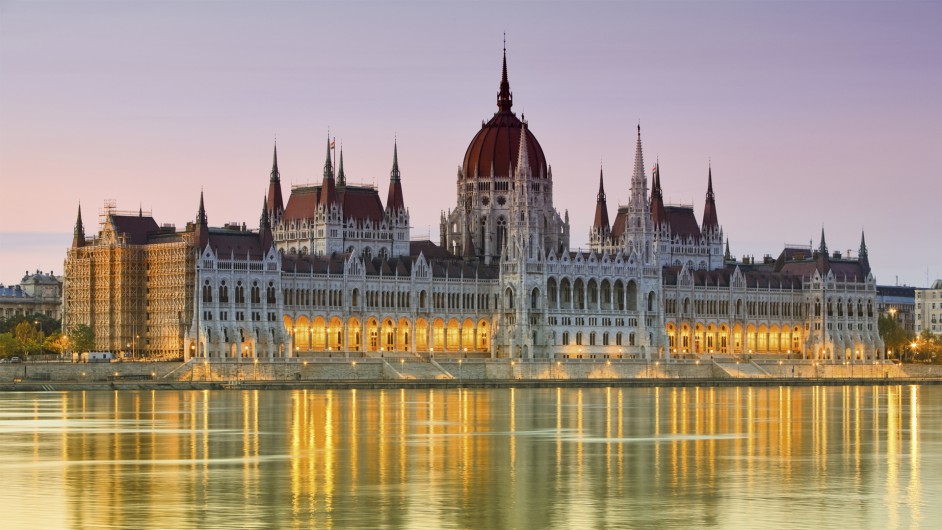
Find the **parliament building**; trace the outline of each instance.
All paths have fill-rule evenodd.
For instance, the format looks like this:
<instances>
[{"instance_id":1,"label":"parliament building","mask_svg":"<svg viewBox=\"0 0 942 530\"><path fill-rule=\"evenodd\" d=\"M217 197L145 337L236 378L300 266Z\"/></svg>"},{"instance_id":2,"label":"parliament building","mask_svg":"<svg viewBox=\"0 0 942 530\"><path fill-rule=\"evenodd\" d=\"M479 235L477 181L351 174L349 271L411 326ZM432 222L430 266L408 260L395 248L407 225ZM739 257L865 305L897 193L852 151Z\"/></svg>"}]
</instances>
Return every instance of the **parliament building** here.
<instances>
[{"instance_id":1,"label":"parliament building","mask_svg":"<svg viewBox=\"0 0 942 530\"><path fill-rule=\"evenodd\" d=\"M707 171L704 211L699 221L692 206L664 204L660 168L656 164L648 181L638 126L628 203L610 214L601 173L587 252L570 248L570 220L554 205L552 169L528 123L514 114L505 51L495 114L474 135L457 173L455 204L441 214L439 242L411 239L409 212L395 144L385 202L376 187L347 183L341 151L335 168L329 141L320 184L292 187L285 203L276 149L257 230L234 224L211 228L202 194L195 220L182 229L157 223L148 212L118 212L111 203L101 211L98 234L86 238L80 210L65 265L62 326L91 325L99 350L131 352L145 358L244 358L402 356L432 357L665 359L703 355L773 356L847 362L872 362L886 357L877 329L876 288L863 235L856 258L829 251L822 231L819 247L786 247L775 257L733 259L718 214L711 167Z\"/></svg>"}]
</instances>

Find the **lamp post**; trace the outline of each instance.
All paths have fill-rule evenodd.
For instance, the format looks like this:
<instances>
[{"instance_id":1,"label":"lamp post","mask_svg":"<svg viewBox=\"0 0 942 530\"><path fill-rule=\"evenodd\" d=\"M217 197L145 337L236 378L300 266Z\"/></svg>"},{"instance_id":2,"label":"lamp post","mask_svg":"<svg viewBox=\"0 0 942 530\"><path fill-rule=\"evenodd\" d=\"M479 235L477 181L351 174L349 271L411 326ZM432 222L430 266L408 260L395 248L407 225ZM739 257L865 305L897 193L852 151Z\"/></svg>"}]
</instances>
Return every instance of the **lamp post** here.
<instances>
[{"instance_id":1,"label":"lamp post","mask_svg":"<svg viewBox=\"0 0 942 530\"><path fill-rule=\"evenodd\" d=\"M352 366L354 374L355 380L358 380L358 376L356 368L357 364L356 361L352 361Z\"/></svg>"},{"instance_id":2,"label":"lamp post","mask_svg":"<svg viewBox=\"0 0 942 530\"><path fill-rule=\"evenodd\" d=\"M462 379L462 359L460 359L458 360L459 368L459 383Z\"/></svg>"}]
</instances>

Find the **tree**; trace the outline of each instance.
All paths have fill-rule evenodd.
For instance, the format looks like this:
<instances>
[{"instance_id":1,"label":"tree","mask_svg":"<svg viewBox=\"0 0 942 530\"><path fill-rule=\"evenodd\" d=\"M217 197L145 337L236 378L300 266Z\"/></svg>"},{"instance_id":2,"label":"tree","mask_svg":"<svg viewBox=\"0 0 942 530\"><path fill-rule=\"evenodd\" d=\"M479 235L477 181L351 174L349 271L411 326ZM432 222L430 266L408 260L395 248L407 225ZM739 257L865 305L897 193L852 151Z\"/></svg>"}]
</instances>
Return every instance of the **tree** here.
<instances>
[{"instance_id":1,"label":"tree","mask_svg":"<svg viewBox=\"0 0 942 530\"><path fill-rule=\"evenodd\" d=\"M93 350L95 342L93 330L88 326L84 324L80 324L73 328L70 332L69 336L73 349L80 354Z\"/></svg>"},{"instance_id":2,"label":"tree","mask_svg":"<svg viewBox=\"0 0 942 530\"><path fill-rule=\"evenodd\" d=\"M912 341L913 336L908 332L891 316L881 316L878 321L878 328L880 336L883 340L887 351L892 351L902 360L904 350Z\"/></svg>"},{"instance_id":3,"label":"tree","mask_svg":"<svg viewBox=\"0 0 942 530\"><path fill-rule=\"evenodd\" d=\"M59 330L62 322L49 316L39 313L33 313L24 315L15 315L5 318L0 318L0 333L10 332L12 333L17 325L23 322L27 322L34 325L38 325L41 331L47 334L50 334Z\"/></svg>"},{"instance_id":4,"label":"tree","mask_svg":"<svg viewBox=\"0 0 942 530\"><path fill-rule=\"evenodd\" d=\"M931 363L942 363L942 336L933 335L929 330L924 330L921 334L917 336L911 345L913 353L914 360Z\"/></svg>"},{"instance_id":5,"label":"tree","mask_svg":"<svg viewBox=\"0 0 942 530\"><path fill-rule=\"evenodd\" d=\"M16 325L13 331L13 335L19 346L20 352L24 355L34 354L40 352L43 338L42 333L37 326L30 322L22 321Z\"/></svg>"},{"instance_id":6,"label":"tree","mask_svg":"<svg viewBox=\"0 0 942 530\"><path fill-rule=\"evenodd\" d=\"M46 351L51 351L61 355L69 351L71 344L70 338L65 334L57 332L48 336L43 343L43 349Z\"/></svg>"},{"instance_id":7,"label":"tree","mask_svg":"<svg viewBox=\"0 0 942 530\"><path fill-rule=\"evenodd\" d=\"M0 357L7 358L16 355L19 351L19 343L9 331L5 333L0 333Z\"/></svg>"}]
</instances>

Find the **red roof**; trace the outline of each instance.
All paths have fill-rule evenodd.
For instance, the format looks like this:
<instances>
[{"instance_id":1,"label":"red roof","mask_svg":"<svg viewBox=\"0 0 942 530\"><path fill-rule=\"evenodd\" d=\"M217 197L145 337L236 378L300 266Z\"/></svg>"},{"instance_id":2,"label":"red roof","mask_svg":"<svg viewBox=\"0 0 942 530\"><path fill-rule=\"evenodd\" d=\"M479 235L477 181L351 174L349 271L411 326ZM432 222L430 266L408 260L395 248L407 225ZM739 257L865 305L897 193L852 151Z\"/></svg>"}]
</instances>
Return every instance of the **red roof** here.
<instances>
[{"instance_id":1,"label":"red roof","mask_svg":"<svg viewBox=\"0 0 942 530\"><path fill-rule=\"evenodd\" d=\"M353 218L358 221L369 219L376 223L382 222L384 215L384 209L377 190L371 187L349 186L342 188L337 188L336 192L342 202L343 211L345 219ZM319 202L322 186L306 186L292 189L283 218L287 221L313 218Z\"/></svg>"},{"instance_id":2,"label":"red roof","mask_svg":"<svg viewBox=\"0 0 942 530\"><path fill-rule=\"evenodd\" d=\"M513 112L497 112L492 119L482 126L471 142L464 157L463 170L466 178L474 178L476 174L483 176L490 176L492 167L495 175L501 177L512 177L514 168L516 168L520 141L520 129L522 123ZM547 177L547 165L541 146L528 127L526 132L529 163L534 178Z\"/></svg>"},{"instance_id":3,"label":"red roof","mask_svg":"<svg viewBox=\"0 0 942 530\"><path fill-rule=\"evenodd\" d=\"M231 256L244 259L247 255L254 259L260 259L264 257L264 252L262 248L259 234L255 232L237 230L222 228L209 228L209 245L221 259L226 259Z\"/></svg>"},{"instance_id":4,"label":"red roof","mask_svg":"<svg viewBox=\"0 0 942 530\"><path fill-rule=\"evenodd\" d=\"M672 236L680 236L683 238L692 237L695 239L701 238L701 232L695 216L692 207L682 206L665 206L668 222Z\"/></svg>"},{"instance_id":5,"label":"red roof","mask_svg":"<svg viewBox=\"0 0 942 530\"><path fill-rule=\"evenodd\" d=\"M111 219L116 232L126 237L129 244L139 245L146 244L149 235L158 233L159 228L157 222L150 216L117 215L111 214Z\"/></svg>"},{"instance_id":6,"label":"red roof","mask_svg":"<svg viewBox=\"0 0 942 530\"><path fill-rule=\"evenodd\" d=\"M381 222L384 217L384 208L377 190L371 187L347 186L344 190L342 195L343 211L345 219L353 218L358 221L368 219L372 220L375 223Z\"/></svg>"}]
</instances>

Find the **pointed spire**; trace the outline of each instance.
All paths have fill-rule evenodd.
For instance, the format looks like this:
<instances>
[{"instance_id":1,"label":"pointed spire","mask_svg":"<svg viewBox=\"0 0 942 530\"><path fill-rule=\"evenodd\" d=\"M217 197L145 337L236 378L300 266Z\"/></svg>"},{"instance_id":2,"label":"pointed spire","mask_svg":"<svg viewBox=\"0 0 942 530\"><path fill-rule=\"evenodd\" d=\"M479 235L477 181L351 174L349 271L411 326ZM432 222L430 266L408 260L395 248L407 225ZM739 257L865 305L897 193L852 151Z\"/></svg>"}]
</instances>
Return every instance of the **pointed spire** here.
<instances>
[{"instance_id":1,"label":"pointed spire","mask_svg":"<svg viewBox=\"0 0 942 530\"><path fill-rule=\"evenodd\" d=\"M343 162L343 155L342 144L341 144L339 156L338 170L337 177L337 186L346 186L346 181Z\"/></svg>"},{"instance_id":2,"label":"pointed spire","mask_svg":"<svg viewBox=\"0 0 942 530\"><path fill-rule=\"evenodd\" d=\"M270 178L269 187L267 197L267 208L270 219L279 219L284 210L284 205L280 180L280 172L278 168L277 157L277 144L275 143L273 151L273 163Z\"/></svg>"},{"instance_id":3,"label":"pointed spire","mask_svg":"<svg viewBox=\"0 0 942 530\"><path fill-rule=\"evenodd\" d=\"M387 196L386 211L397 211L405 209L401 181L401 177L398 164L398 153L397 140L394 139L394 154L393 163L390 175L390 182Z\"/></svg>"},{"instance_id":4,"label":"pointed spire","mask_svg":"<svg viewBox=\"0 0 942 530\"><path fill-rule=\"evenodd\" d=\"M142 209L142 205L139 204L139 217L143 217Z\"/></svg>"},{"instance_id":5,"label":"pointed spire","mask_svg":"<svg viewBox=\"0 0 942 530\"><path fill-rule=\"evenodd\" d=\"M270 228L270 219L267 207L267 201L265 197L263 197L263 206L260 218L260 232L266 228Z\"/></svg>"},{"instance_id":6,"label":"pointed spire","mask_svg":"<svg viewBox=\"0 0 942 530\"><path fill-rule=\"evenodd\" d=\"M195 243L201 251L206 248L208 241L209 231L207 218L204 205L203 191L201 189L200 198L200 203L195 225Z\"/></svg>"},{"instance_id":7,"label":"pointed spire","mask_svg":"<svg viewBox=\"0 0 942 530\"><path fill-rule=\"evenodd\" d=\"M261 213L259 231L259 235L263 252L268 252L266 251L272 247L273 238L266 197L263 196L262 212Z\"/></svg>"},{"instance_id":8,"label":"pointed spire","mask_svg":"<svg viewBox=\"0 0 942 530\"><path fill-rule=\"evenodd\" d=\"M391 182L400 182L400 173L398 163L398 156L397 141L398 140L394 139L394 152L393 163L390 175Z\"/></svg>"},{"instance_id":9,"label":"pointed spire","mask_svg":"<svg viewBox=\"0 0 942 530\"><path fill-rule=\"evenodd\" d=\"M642 147L640 122L637 127L637 134L635 160L633 174L631 180L631 199L640 201L647 202L646 191L646 179L644 167Z\"/></svg>"},{"instance_id":10,"label":"pointed spire","mask_svg":"<svg viewBox=\"0 0 942 530\"><path fill-rule=\"evenodd\" d=\"M826 244L825 238L825 234L823 226L822 227L818 252L826 257L828 254L828 248Z\"/></svg>"},{"instance_id":11,"label":"pointed spire","mask_svg":"<svg viewBox=\"0 0 942 530\"><path fill-rule=\"evenodd\" d=\"M732 261L732 258L729 246L729 241L727 237L725 245L724 261Z\"/></svg>"},{"instance_id":12,"label":"pointed spire","mask_svg":"<svg viewBox=\"0 0 942 530\"><path fill-rule=\"evenodd\" d=\"M270 182L280 182L280 173L278 168L277 151L277 144L275 143L274 147L273 162L272 169L270 175Z\"/></svg>"},{"instance_id":13,"label":"pointed spire","mask_svg":"<svg viewBox=\"0 0 942 530\"><path fill-rule=\"evenodd\" d=\"M200 200L198 212L196 219L196 224L206 226L208 223L204 205L204 200L203 191L201 190L200 196Z\"/></svg>"},{"instance_id":14,"label":"pointed spire","mask_svg":"<svg viewBox=\"0 0 942 530\"><path fill-rule=\"evenodd\" d=\"M82 223L81 206L79 202L77 217L75 226L74 231L73 244L73 248L77 248L85 246L85 238L83 222Z\"/></svg>"},{"instance_id":15,"label":"pointed spire","mask_svg":"<svg viewBox=\"0 0 942 530\"><path fill-rule=\"evenodd\" d=\"M659 168L659 161L656 162L652 178L651 204L650 209L655 230L658 230L662 223L667 223L667 217L666 210L664 206L662 189L661 184Z\"/></svg>"},{"instance_id":16,"label":"pointed spire","mask_svg":"<svg viewBox=\"0 0 942 530\"><path fill-rule=\"evenodd\" d=\"M334 178L333 168L331 158L331 142L328 134L326 145L326 158L324 166L323 176L326 181L328 179L332 181Z\"/></svg>"},{"instance_id":17,"label":"pointed spire","mask_svg":"<svg viewBox=\"0 0 942 530\"><path fill-rule=\"evenodd\" d=\"M709 230L715 230L719 228L716 209L714 192L712 182L712 174L711 163L708 167L708 185L705 202L702 226L702 230L705 232Z\"/></svg>"},{"instance_id":18,"label":"pointed spire","mask_svg":"<svg viewBox=\"0 0 942 530\"><path fill-rule=\"evenodd\" d=\"M498 96L498 104L499 112L511 113L512 101L512 93L510 92L507 69L506 46L506 33L504 36L503 60L502 67L502 76L500 84L500 90Z\"/></svg>"},{"instance_id":19,"label":"pointed spire","mask_svg":"<svg viewBox=\"0 0 942 530\"><path fill-rule=\"evenodd\" d=\"M601 166L600 169L599 190L597 196L597 202L593 226L593 231L597 232L604 235L610 233L610 225L607 210L606 195L604 189L603 172Z\"/></svg>"},{"instance_id":20,"label":"pointed spire","mask_svg":"<svg viewBox=\"0 0 942 530\"><path fill-rule=\"evenodd\" d=\"M521 133L518 146L518 154L516 164L515 178L518 178L522 180L528 180L531 176L531 168L529 162L527 130L528 127L525 121L521 123Z\"/></svg>"},{"instance_id":21,"label":"pointed spire","mask_svg":"<svg viewBox=\"0 0 942 530\"><path fill-rule=\"evenodd\" d=\"M323 177L320 194L319 204L328 210L336 203L335 183L332 163L331 158L331 141L328 134L326 145L326 158L324 166Z\"/></svg>"},{"instance_id":22,"label":"pointed spire","mask_svg":"<svg viewBox=\"0 0 942 530\"><path fill-rule=\"evenodd\" d=\"M860 246L858 254L860 259L868 259L868 252L865 239L864 231L862 229L861 235L861 239Z\"/></svg>"}]
</instances>

